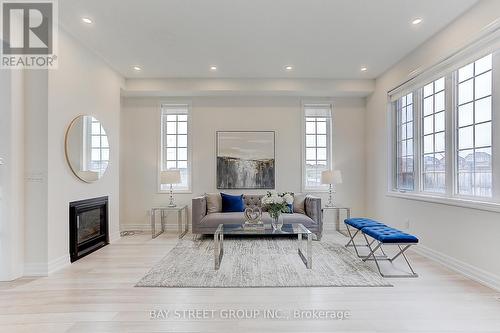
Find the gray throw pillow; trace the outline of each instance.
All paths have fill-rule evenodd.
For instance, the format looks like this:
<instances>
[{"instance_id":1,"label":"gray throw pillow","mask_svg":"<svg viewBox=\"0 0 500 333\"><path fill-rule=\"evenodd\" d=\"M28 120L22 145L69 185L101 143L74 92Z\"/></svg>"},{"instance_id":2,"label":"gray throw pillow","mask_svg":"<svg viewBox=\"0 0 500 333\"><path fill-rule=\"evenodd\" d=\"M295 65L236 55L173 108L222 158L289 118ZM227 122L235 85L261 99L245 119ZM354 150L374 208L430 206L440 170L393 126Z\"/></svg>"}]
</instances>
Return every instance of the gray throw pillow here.
<instances>
[{"instance_id":1,"label":"gray throw pillow","mask_svg":"<svg viewBox=\"0 0 500 333\"><path fill-rule=\"evenodd\" d=\"M221 193L206 193L205 196L206 196L207 204L207 213L220 213L222 210L222 198L220 194Z\"/></svg>"},{"instance_id":2,"label":"gray throw pillow","mask_svg":"<svg viewBox=\"0 0 500 333\"><path fill-rule=\"evenodd\" d=\"M306 214L305 209L305 200L307 195L306 194L298 193L299 194L294 194L294 196L293 209L294 213Z\"/></svg>"}]
</instances>

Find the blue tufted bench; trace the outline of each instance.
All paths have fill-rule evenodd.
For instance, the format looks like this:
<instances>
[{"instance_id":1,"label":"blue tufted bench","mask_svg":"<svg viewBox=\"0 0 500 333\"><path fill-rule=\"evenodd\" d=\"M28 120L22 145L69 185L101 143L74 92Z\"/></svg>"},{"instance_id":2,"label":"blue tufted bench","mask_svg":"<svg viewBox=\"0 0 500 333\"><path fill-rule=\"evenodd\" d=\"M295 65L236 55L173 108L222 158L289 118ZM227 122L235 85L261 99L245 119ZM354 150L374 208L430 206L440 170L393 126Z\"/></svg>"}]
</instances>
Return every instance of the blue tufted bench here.
<instances>
[{"instance_id":1,"label":"blue tufted bench","mask_svg":"<svg viewBox=\"0 0 500 333\"><path fill-rule=\"evenodd\" d=\"M363 247L368 246L363 244L355 244L354 238L360 233L362 229L366 227L377 226L385 226L385 225L377 221L367 218L350 218L344 220L345 225L350 238L348 242L345 246L348 247L353 247L358 257L362 257L361 256L358 251L358 247ZM350 229L356 230L354 231Z\"/></svg>"},{"instance_id":2,"label":"blue tufted bench","mask_svg":"<svg viewBox=\"0 0 500 333\"><path fill-rule=\"evenodd\" d=\"M346 246L354 246L357 255L359 256L357 249L358 245L354 243L354 238L360 231L365 238L366 244L365 246L371 251L367 256L362 256L362 261L372 260L374 261L380 274L385 277L416 277L418 276L414 271L407 258L404 252L413 245L418 244L419 241L417 237L403 232L399 230L385 225L377 221L363 218L353 218L344 220L350 237L350 239ZM412 273L394 275L384 274L379 265L379 260L387 260L392 263L398 256L402 256L410 269ZM382 245L393 245L398 247L399 251L391 258L386 255L382 248ZM376 256L375 254L378 249L382 250L383 256ZM356 231L353 235L350 228L356 229ZM376 242L378 243L375 247L371 246Z\"/></svg>"}]
</instances>

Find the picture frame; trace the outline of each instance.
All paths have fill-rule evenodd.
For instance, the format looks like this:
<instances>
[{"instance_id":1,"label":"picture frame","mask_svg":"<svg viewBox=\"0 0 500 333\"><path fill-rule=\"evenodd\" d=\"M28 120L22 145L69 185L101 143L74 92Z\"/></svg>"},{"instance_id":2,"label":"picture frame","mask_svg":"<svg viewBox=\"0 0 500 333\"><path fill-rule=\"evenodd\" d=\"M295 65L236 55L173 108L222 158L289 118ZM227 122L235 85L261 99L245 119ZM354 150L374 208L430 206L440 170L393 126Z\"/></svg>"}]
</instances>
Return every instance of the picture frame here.
<instances>
[{"instance_id":1,"label":"picture frame","mask_svg":"<svg viewBox=\"0 0 500 333\"><path fill-rule=\"evenodd\" d=\"M275 131L216 131L216 183L217 189L275 189Z\"/></svg>"}]
</instances>

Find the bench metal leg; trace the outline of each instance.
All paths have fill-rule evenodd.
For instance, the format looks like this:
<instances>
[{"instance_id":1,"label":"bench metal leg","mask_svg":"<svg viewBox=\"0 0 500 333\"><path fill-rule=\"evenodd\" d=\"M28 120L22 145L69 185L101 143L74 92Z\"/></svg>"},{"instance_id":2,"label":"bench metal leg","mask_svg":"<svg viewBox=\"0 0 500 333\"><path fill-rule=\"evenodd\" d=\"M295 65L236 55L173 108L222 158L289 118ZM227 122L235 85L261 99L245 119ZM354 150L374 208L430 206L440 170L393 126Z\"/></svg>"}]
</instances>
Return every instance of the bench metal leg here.
<instances>
[{"instance_id":1,"label":"bench metal leg","mask_svg":"<svg viewBox=\"0 0 500 333\"><path fill-rule=\"evenodd\" d=\"M363 261L372 260L374 261L379 272L382 276L388 278L411 277L418 277L418 275L413 269L408 259L405 254L405 251L415 244L390 244L393 245L397 245L399 249L399 252L391 258L388 258L384 253L383 257L376 256L375 253L379 248L382 249L383 242L379 242L373 249L372 247L373 241L369 242L368 238L364 232L363 235L370 251L368 256L362 258ZM392 262L401 255L403 257L411 272L412 273L406 274L384 274L381 269L379 265L378 260L386 260L392 263ZM404 247L401 246L404 245Z\"/></svg>"},{"instance_id":2,"label":"bench metal leg","mask_svg":"<svg viewBox=\"0 0 500 333\"><path fill-rule=\"evenodd\" d=\"M370 248L370 247L364 244L356 244L354 241L355 236L361 231L360 229L356 229L356 231L353 235L350 229L348 224L345 224L347 230L349 234L350 239L346 245L344 246L347 247L354 247L356 255L361 258L365 258L368 256L363 256L359 254L358 247L366 247ZM383 255L379 258L384 258L387 256L386 255L382 247L380 247L380 249ZM374 240L369 244L371 245L376 241Z\"/></svg>"},{"instance_id":3,"label":"bench metal leg","mask_svg":"<svg viewBox=\"0 0 500 333\"><path fill-rule=\"evenodd\" d=\"M344 246L346 247L353 246L356 254L359 258L359 254L357 248L357 247L354 241L354 237L358 234L360 230L358 228L356 231L353 235L348 224L346 224L346 226L350 239L346 245Z\"/></svg>"}]
</instances>

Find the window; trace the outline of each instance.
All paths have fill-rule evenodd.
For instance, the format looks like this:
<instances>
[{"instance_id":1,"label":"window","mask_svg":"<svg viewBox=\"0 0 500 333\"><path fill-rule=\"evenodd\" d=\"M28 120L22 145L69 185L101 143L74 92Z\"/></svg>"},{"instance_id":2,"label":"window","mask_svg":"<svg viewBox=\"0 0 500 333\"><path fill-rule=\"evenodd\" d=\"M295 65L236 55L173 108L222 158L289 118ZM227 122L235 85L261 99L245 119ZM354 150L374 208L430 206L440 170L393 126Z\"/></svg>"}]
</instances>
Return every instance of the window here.
<instances>
[{"instance_id":1,"label":"window","mask_svg":"<svg viewBox=\"0 0 500 333\"><path fill-rule=\"evenodd\" d=\"M491 54L459 69L457 79L457 153L457 191L459 195L486 197L492 197L492 56Z\"/></svg>"},{"instance_id":2,"label":"window","mask_svg":"<svg viewBox=\"0 0 500 333\"><path fill-rule=\"evenodd\" d=\"M410 93L398 99L397 106L397 186L398 190L408 190L412 191L414 188L414 142L413 144L414 131L413 94Z\"/></svg>"},{"instance_id":3,"label":"window","mask_svg":"<svg viewBox=\"0 0 500 333\"><path fill-rule=\"evenodd\" d=\"M189 125L189 106L185 104L163 104L161 108L161 170L178 169L181 173L181 183L173 185L174 190L181 191L190 191L191 187L191 172ZM167 184L160 184L160 191L169 191L169 185Z\"/></svg>"},{"instance_id":4,"label":"window","mask_svg":"<svg viewBox=\"0 0 500 333\"><path fill-rule=\"evenodd\" d=\"M423 145L422 150L422 189L424 192L445 193L446 189L445 126L445 78L443 77L428 84L423 87L422 102L422 141Z\"/></svg>"},{"instance_id":5,"label":"window","mask_svg":"<svg viewBox=\"0 0 500 333\"><path fill-rule=\"evenodd\" d=\"M500 56L497 52L472 58L468 61L461 60L459 64L448 63L440 72L428 74L429 79L420 83L411 83L412 87L404 86L398 88L401 92L390 95L393 127L393 177L392 190L404 192L411 191L417 194L437 196L476 201L500 201L500 193L494 187L500 183L493 177L500 172L500 165L495 165L493 156L498 149L498 137L493 136L500 110L496 105L495 99L500 93L497 89L500 78L496 67L500 61Z\"/></svg>"},{"instance_id":6,"label":"window","mask_svg":"<svg viewBox=\"0 0 500 333\"><path fill-rule=\"evenodd\" d=\"M108 138L104 129L99 121L93 117L89 116L85 118L87 120L86 123L87 128L90 128L90 131L85 131L88 135L87 142L88 152L86 156L90 156L90 159L86 158L87 164L87 170L98 170L101 177L106 170L107 166L109 162L109 154L110 150L109 147Z\"/></svg>"},{"instance_id":7,"label":"window","mask_svg":"<svg viewBox=\"0 0 500 333\"><path fill-rule=\"evenodd\" d=\"M332 125L331 116L331 104L305 104L304 109L305 120L304 123L304 131L305 135L304 142L304 179L303 183L305 189L322 189L327 188L321 182L321 172L331 168L331 129Z\"/></svg>"}]
</instances>

